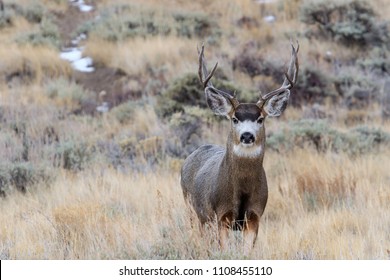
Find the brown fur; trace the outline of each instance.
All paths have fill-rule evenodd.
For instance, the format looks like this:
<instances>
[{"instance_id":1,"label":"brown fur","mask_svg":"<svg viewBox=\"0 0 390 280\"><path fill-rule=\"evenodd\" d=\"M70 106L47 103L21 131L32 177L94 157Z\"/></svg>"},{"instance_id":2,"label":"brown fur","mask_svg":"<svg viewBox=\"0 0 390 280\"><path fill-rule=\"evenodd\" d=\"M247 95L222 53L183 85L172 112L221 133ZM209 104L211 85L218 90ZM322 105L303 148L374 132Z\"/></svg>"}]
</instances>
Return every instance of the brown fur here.
<instances>
[{"instance_id":1,"label":"brown fur","mask_svg":"<svg viewBox=\"0 0 390 280\"><path fill-rule=\"evenodd\" d=\"M208 75L207 68L204 62L204 45L199 51L199 78L205 91L206 103L215 114L228 117L231 121L231 128L228 136L226 148L214 145L206 145L202 146L192 153L184 162L181 174L181 181L184 197L190 200L202 225L211 220L216 216L219 228L221 245L225 246L228 228L243 230L245 246L250 248L254 245L258 232L259 222L267 203L268 191L266 176L263 166L265 143L265 128L263 123L265 116L278 117L285 110L290 94L290 89L296 84L299 66L297 55L299 48L299 44L296 49L291 43L291 57L290 64L283 83L281 87L262 96L257 103L240 103L235 96L218 89L213 86L210 80L217 67L217 63Z\"/></svg>"},{"instance_id":2,"label":"brown fur","mask_svg":"<svg viewBox=\"0 0 390 280\"><path fill-rule=\"evenodd\" d=\"M257 158L244 158L236 156L233 152L233 143L237 143L237 135L232 125L227 141L227 145L226 149L222 147L214 145L205 145L200 147L187 158L182 168L181 184L185 198L190 198L201 223L203 224L211 220L216 215L220 231L221 243L223 243L225 238L226 233L222 233L230 228L236 228L244 230L244 236L246 231L252 231L252 241L248 243L254 244L257 234L260 218L264 211L267 202L268 192L266 176L263 167L263 162L265 139L265 129L263 125L256 137L255 145L263 145L262 153Z\"/></svg>"}]
</instances>

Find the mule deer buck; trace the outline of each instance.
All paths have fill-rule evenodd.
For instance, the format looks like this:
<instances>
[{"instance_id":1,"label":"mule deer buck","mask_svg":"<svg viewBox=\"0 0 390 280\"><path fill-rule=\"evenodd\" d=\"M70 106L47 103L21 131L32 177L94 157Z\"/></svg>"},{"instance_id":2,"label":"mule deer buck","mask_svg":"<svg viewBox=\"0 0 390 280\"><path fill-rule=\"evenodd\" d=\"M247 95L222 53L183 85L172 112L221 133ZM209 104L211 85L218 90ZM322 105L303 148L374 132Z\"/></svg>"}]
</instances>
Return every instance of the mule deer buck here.
<instances>
[{"instance_id":1,"label":"mule deer buck","mask_svg":"<svg viewBox=\"0 0 390 280\"><path fill-rule=\"evenodd\" d=\"M295 48L291 43L292 53L288 70L285 74L284 82L280 88L261 96L257 103L240 103L235 96L214 87L210 81L217 67L217 62L209 75L204 59L204 45L199 52L199 78L204 88L207 104L216 115L226 116L231 122L230 132L227 138L226 148L215 145L203 145L193 152L184 162L181 172L181 184L184 197L190 201L202 225L216 218L218 223L219 239L221 247L225 247L228 233L230 229L243 231L245 248L250 249L254 246L257 237L260 219L266 206L268 195L268 190L266 176L263 166L263 162L265 147L265 130L264 121L267 116L274 117L280 116L286 108L291 88L296 84L299 65L297 56L299 45Z\"/></svg>"}]
</instances>

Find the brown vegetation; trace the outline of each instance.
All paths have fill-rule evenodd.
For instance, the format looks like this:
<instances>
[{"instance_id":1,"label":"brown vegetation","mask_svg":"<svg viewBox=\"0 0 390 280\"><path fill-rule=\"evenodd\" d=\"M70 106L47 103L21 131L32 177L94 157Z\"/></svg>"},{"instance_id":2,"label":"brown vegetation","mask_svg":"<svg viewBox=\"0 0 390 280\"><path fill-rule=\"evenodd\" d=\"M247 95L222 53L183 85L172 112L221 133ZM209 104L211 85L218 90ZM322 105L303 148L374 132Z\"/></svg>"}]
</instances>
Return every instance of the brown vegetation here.
<instances>
[{"instance_id":1,"label":"brown vegetation","mask_svg":"<svg viewBox=\"0 0 390 280\"><path fill-rule=\"evenodd\" d=\"M389 31L386 21L390 10L385 0L368 1L372 10L370 24L375 21L375 35L364 33L364 47L341 40L302 19L304 7L306 14L316 10L308 4L328 1L280 1L260 5L253 1L196 1L152 0L116 1L88 0L96 9L88 15L82 15L65 0L47 1L4 0L4 12L0 11L0 230L0 259L240 259L245 257L271 259L390 259L390 178L388 174L390 163L390 127L387 111L388 105L389 42L382 44ZM211 224L202 235L196 224L189 221L196 216L185 205L179 183L179 172L184 158L202 143L225 144L228 123L211 115L204 102L201 87L197 88L192 78L197 70L196 46L203 42L207 45L209 66L218 61L222 71L215 74L215 84L228 91L236 90L240 100L257 101L260 90L265 93L281 84L280 72L288 62L289 37L300 41L300 62L302 73L298 78L297 89L291 93L290 104L281 118L267 120L267 149L264 165L268 177L269 197L267 208L260 222L258 241L250 256L244 256L240 234L230 237L230 247L223 251L218 247L216 224ZM78 73L58 53L80 32L87 32L84 54L93 57L96 72ZM351 14L347 18L331 17L338 32L349 32L350 22L361 22ZM359 0L331 1L347 6ZM273 14L277 19L270 24L262 19ZM105 102L108 112L95 110Z\"/></svg>"}]
</instances>

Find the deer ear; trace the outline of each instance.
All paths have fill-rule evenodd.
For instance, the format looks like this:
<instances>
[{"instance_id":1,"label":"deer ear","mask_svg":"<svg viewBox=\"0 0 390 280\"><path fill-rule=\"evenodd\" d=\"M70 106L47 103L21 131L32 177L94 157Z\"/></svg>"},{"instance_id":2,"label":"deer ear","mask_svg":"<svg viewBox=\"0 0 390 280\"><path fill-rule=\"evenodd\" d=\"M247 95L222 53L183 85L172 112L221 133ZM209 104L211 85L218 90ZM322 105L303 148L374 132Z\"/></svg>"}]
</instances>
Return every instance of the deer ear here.
<instances>
[{"instance_id":1,"label":"deer ear","mask_svg":"<svg viewBox=\"0 0 390 280\"><path fill-rule=\"evenodd\" d=\"M283 93L274 96L265 104L264 109L265 112L268 116L273 117L277 117L281 115L286 108L289 100L290 92L287 88Z\"/></svg>"},{"instance_id":2,"label":"deer ear","mask_svg":"<svg viewBox=\"0 0 390 280\"><path fill-rule=\"evenodd\" d=\"M221 115L230 118L230 114L233 110L233 106L230 100L226 97L220 94L214 89L211 87L206 87L205 90L206 101L210 109L217 115Z\"/></svg>"}]
</instances>

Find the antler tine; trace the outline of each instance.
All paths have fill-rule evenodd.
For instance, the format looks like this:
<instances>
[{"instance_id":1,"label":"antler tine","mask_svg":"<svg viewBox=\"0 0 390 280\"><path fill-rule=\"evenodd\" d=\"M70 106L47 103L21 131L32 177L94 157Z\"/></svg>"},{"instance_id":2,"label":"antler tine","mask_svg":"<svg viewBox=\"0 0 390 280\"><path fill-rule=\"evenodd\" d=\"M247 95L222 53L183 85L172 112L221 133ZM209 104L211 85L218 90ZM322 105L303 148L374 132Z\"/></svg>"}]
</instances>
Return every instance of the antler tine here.
<instances>
[{"instance_id":1,"label":"antler tine","mask_svg":"<svg viewBox=\"0 0 390 280\"><path fill-rule=\"evenodd\" d=\"M299 50L299 44L297 40L297 46L296 50L292 42L291 43L291 49L292 49L291 53L291 57L290 64L288 70L285 75L285 79L283 85L285 86L289 86L289 89L291 89L295 84L297 80L297 78L299 67L298 59L297 54ZM292 80L291 78L292 76Z\"/></svg>"},{"instance_id":2,"label":"antler tine","mask_svg":"<svg viewBox=\"0 0 390 280\"><path fill-rule=\"evenodd\" d=\"M201 50L200 52L198 47L199 59L199 68L198 73L200 81L205 89L208 86L212 86L212 84L210 80L214 74L217 68L218 64L218 61L215 65L209 75L207 69L205 62L204 61L204 44L202 44ZM206 76L205 80L204 77L204 76Z\"/></svg>"},{"instance_id":3,"label":"antler tine","mask_svg":"<svg viewBox=\"0 0 390 280\"><path fill-rule=\"evenodd\" d=\"M297 80L299 67L298 59L297 54L299 50L299 44L297 40L297 47L296 49L291 41L291 46L292 50L290 63L287 72L285 72L285 78L282 85L279 89L274 90L260 97L260 99L257 103L258 106L261 107L271 98L276 95L278 95L283 92L288 91L294 86Z\"/></svg>"},{"instance_id":4,"label":"antler tine","mask_svg":"<svg viewBox=\"0 0 390 280\"><path fill-rule=\"evenodd\" d=\"M233 96L232 95L228 93L218 89L213 86L210 80L214 74L217 68L218 64L218 61L215 65L209 74L208 73L205 61L204 60L204 46L203 43L200 52L198 47L199 61L199 67L198 71L199 79L205 90L207 87L212 88L212 91L218 94L223 96L228 99L234 108L235 108L239 105L239 101L236 98L235 92ZM206 78L203 77L206 76Z\"/></svg>"}]
</instances>

